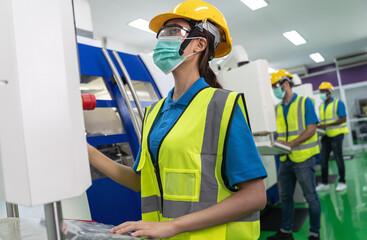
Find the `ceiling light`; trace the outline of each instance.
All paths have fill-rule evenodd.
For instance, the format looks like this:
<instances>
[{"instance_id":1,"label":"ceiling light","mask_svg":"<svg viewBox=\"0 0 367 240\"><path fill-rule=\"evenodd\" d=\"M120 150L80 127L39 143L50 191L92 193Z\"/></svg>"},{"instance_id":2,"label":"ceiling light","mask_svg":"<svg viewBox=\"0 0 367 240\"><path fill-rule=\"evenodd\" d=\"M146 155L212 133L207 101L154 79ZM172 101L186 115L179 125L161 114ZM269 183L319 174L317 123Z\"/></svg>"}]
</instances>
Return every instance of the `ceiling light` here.
<instances>
[{"instance_id":1,"label":"ceiling light","mask_svg":"<svg viewBox=\"0 0 367 240\"><path fill-rule=\"evenodd\" d=\"M284 38L285 37L295 45L297 46L298 45L305 44L307 42L297 31L293 30L288 32L283 33Z\"/></svg>"},{"instance_id":2,"label":"ceiling light","mask_svg":"<svg viewBox=\"0 0 367 240\"><path fill-rule=\"evenodd\" d=\"M269 4L263 0L241 0L241 2L242 2L248 7L252 10L254 11L261 8L265 7Z\"/></svg>"},{"instance_id":3,"label":"ceiling light","mask_svg":"<svg viewBox=\"0 0 367 240\"><path fill-rule=\"evenodd\" d=\"M275 72L277 70L271 67L268 67L268 72L271 73Z\"/></svg>"},{"instance_id":4,"label":"ceiling light","mask_svg":"<svg viewBox=\"0 0 367 240\"><path fill-rule=\"evenodd\" d=\"M312 53L314 54L310 54L309 56L313 61L317 63L324 62L325 60L320 53Z\"/></svg>"},{"instance_id":5,"label":"ceiling light","mask_svg":"<svg viewBox=\"0 0 367 240\"><path fill-rule=\"evenodd\" d=\"M151 33L155 34L154 32L149 29L149 23L148 21L141 18L139 18L133 21L128 23L129 26L145 31Z\"/></svg>"}]
</instances>

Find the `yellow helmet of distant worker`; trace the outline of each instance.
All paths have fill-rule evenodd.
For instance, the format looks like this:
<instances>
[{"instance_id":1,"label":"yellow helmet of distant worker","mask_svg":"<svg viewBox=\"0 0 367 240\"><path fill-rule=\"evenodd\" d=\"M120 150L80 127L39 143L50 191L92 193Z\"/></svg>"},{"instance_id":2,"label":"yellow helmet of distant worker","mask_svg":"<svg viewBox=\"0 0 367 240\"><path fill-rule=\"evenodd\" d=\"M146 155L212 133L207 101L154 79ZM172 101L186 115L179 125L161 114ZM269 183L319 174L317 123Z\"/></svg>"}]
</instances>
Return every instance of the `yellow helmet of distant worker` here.
<instances>
[{"instance_id":1,"label":"yellow helmet of distant worker","mask_svg":"<svg viewBox=\"0 0 367 240\"><path fill-rule=\"evenodd\" d=\"M331 92L335 91L334 90L333 85L329 82L322 82L319 87L318 90L329 90Z\"/></svg>"},{"instance_id":2,"label":"yellow helmet of distant worker","mask_svg":"<svg viewBox=\"0 0 367 240\"><path fill-rule=\"evenodd\" d=\"M288 71L284 70L279 70L271 74L271 83L272 85L284 79L285 80L289 78L291 81L293 78L292 73L291 75Z\"/></svg>"},{"instance_id":3,"label":"yellow helmet of distant worker","mask_svg":"<svg viewBox=\"0 0 367 240\"><path fill-rule=\"evenodd\" d=\"M232 46L232 40L229 34L229 29L226 21L222 13L216 8L210 4L200 0L188 0L179 4L173 8L170 12L166 13L160 14L151 19L149 24L149 28L153 31L157 33L164 24L169 20L177 18L189 19L200 22L205 22L208 20L212 23L218 28L221 33L221 42L219 42L217 47L215 50L215 58L223 57L230 53Z\"/></svg>"}]
</instances>

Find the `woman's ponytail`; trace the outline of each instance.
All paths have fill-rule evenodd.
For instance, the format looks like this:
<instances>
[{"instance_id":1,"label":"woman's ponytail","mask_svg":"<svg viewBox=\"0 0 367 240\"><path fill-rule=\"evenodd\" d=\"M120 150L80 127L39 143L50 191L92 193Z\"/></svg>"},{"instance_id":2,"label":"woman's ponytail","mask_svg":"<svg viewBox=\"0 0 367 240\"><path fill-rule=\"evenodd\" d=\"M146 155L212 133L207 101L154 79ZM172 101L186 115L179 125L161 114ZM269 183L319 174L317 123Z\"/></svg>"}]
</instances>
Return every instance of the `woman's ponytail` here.
<instances>
[{"instance_id":1,"label":"woman's ponytail","mask_svg":"<svg viewBox=\"0 0 367 240\"><path fill-rule=\"evenodd\" d=\"M209 85L210 86L214 88L223 88L220 83L219 83L215 74L209 65L209 62L214 54L214 36L207 31L205 30L199 35L207 39L207 46L206 48L201 55L199 59L199 70L200 76L204 78L205 80Z\"/></svg>"}]
</instances>

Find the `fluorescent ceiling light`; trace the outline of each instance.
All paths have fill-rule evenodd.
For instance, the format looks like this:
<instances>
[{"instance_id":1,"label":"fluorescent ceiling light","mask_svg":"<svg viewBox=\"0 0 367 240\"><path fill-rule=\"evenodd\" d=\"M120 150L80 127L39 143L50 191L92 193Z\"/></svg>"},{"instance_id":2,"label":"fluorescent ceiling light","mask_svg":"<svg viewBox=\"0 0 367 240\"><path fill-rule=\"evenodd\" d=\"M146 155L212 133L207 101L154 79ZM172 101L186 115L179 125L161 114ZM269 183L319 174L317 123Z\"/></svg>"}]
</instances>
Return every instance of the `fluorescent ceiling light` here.
<instances>
[{"instance_id":1,"label":"fluorescent ceiling light","mask_svg":"<svg viewBox=\"0 0 367 240\"><path fill-rule=\"evenodd\" d=\"M309 56L313 61L317 63L324 62L325 60L320 53L312 53L314 54L310 54Z\"/></svg>"},{"instance_id":2,"label":"fluorescent ceiling light","mask_svg":"<svg viewBox=\"0 0 367 240\"><path fill-rule=\"evenodd\" d=\"M128 23L129 26L145 31L151 33L155 34L154 32L149 29L149 23L148 21L141 18L139 18L133 21Z\"/></svg>"},{"instance_id":3,"label":"fluorescent ceiling light","mask_svg":"<svg viewBox=\"0 0 367 240\"><path fill-rule=\"evenodd\" d=\"M295 45L297 46L298 45L305 44L307 42L297 31L293 30L288 32L283 33L284 38L285 37Z\"/></svg>"},{"instance_id":4,"label":"fluorescent ceiling light","mask_svg":"<svg viewBox=\"0 0 367 240\"><path fill-rule=\"evenodd\" d=\"M268 67L268 72L271 73L275 72L277 70L271 67Z\"/></svg>"},{"instance_id":5,"label":"fluorescent ceiling light","mask_svg":"<svg viewBox=\"0 0 367 240\"><path fill-rule=\"evenodd\" d=\"M252 10L254 11L261 8L265 7L269 4L263 0L241 0L244 4Z\"/></svg>"}]
</instances>

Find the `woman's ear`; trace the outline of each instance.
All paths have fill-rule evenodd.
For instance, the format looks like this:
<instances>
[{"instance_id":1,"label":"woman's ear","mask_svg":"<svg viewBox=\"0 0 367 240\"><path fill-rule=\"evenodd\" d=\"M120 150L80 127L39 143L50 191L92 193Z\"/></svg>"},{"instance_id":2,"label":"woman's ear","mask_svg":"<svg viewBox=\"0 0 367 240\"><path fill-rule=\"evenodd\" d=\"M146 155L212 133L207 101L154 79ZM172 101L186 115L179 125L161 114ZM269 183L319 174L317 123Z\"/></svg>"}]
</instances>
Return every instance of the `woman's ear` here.
<instances>
[{"instance_id":1,"label":"woman's ear","mask_svg":"<svg viewBox=\"0 0 367 240\"><path fill-rule=\"evenodd\" d=\"M207 39L205 38L199 38L197 42L197 44L194 50L196 52L204 51L207 45Z\"/></svg>"}]
</instances>

